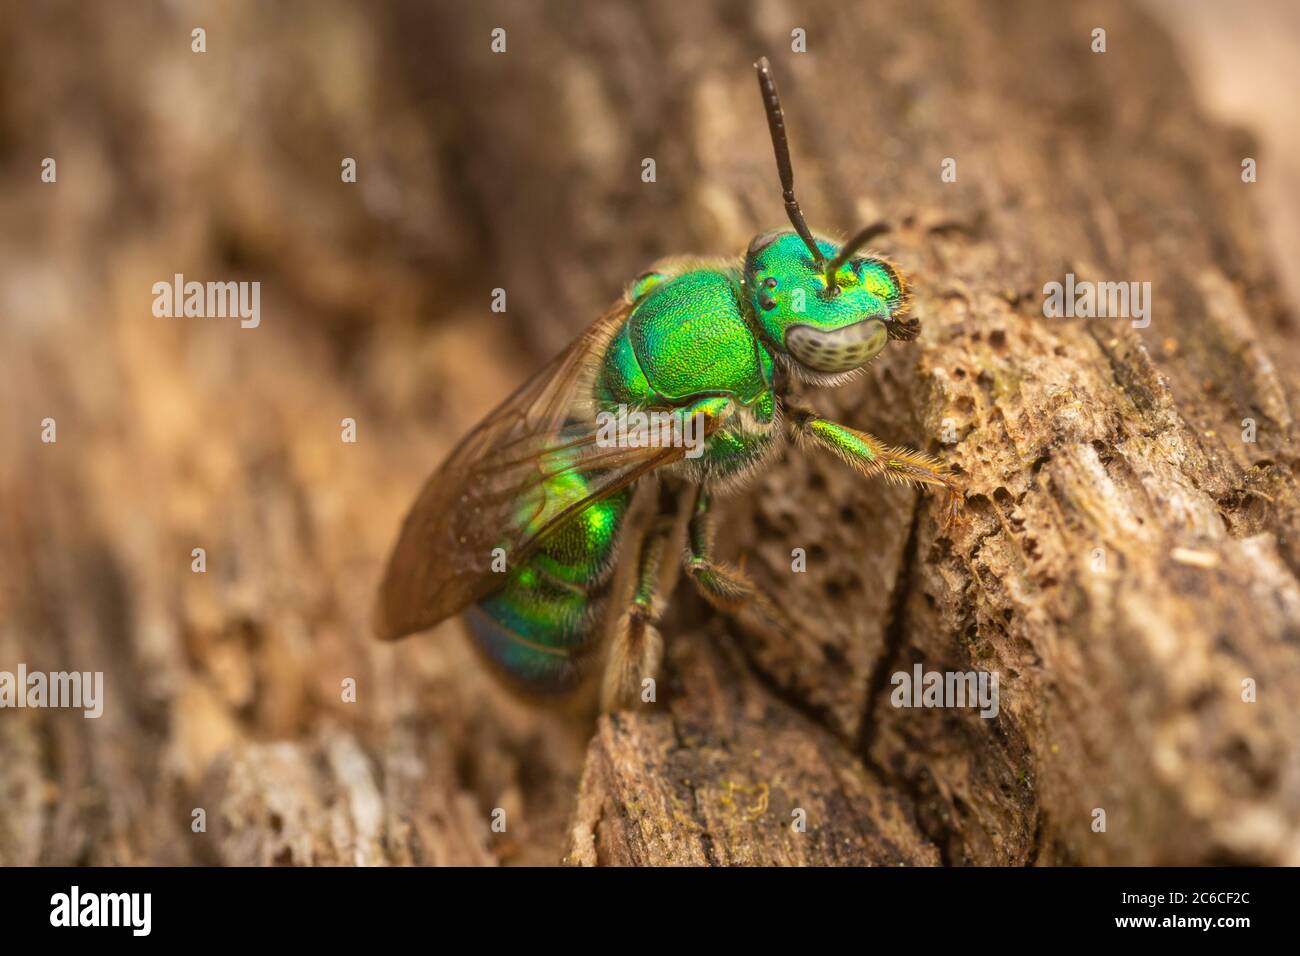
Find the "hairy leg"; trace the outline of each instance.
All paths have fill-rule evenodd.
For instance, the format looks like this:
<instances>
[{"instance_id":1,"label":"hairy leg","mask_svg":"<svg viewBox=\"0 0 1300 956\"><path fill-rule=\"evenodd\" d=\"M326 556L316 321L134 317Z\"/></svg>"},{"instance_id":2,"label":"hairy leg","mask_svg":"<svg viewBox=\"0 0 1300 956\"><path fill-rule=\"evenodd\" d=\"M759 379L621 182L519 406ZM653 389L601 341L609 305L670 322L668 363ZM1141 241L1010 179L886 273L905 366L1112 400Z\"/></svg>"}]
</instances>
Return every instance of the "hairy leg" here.
<instances>
[{"instance_id":1,"label":"hairy leg","mask_svg":"<svg viewBox=\"0 0 1300 956\"><path fill-rule=\"evenodd\" d=\"M741 615L751 614L763 625L783 631L789 628L789 621L776 607L752 582L742 570L715 559L713 555L713 524L708 493L702 488L697 495L688 527L685 569L701 595L714 607L727 613Z\"/></svg>"},{"instance_id":2,"label":"hairy leg","mask_svg":"<svg viewBox=\"0 0 1300 956\"><path fill-rule=\"evenodd\" d=\"M945 523L952 521L957 515L962 493L960 485L944 464L925 454L887 444L867 433L827 420L806 409L789 407L789 421L797 441L826 449L863 474L870 477L878 476L893 482L943 488L945 496L944 508Z\"/></svg>"},{"instance_id":3,"label":"hairy leg","mask_svg":"<svg viewBox=\"0 0 1300 956\"><path fill-rule=\"evenodd\" d=\"M628 605L615 623L601 683L600 700L601 709L607 711L629 707L639 701L644 679L656 678L662 658L663 642L656 625L666 603L666 596L660 592L661 571L665 552L671 540L676 520L678 492L664 484L661 488L656 514L639 542L634 589Z\"/></svg>"}]
</instances>

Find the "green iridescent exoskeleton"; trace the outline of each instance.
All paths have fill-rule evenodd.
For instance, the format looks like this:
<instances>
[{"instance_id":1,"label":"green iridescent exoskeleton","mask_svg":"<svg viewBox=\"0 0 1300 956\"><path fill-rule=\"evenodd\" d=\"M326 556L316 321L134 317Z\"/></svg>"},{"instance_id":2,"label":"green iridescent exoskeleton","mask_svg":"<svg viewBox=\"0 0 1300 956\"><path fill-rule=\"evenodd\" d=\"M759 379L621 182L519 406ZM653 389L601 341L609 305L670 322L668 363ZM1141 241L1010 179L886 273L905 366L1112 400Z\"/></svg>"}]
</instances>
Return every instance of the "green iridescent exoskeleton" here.
<instances>
[{"instance_id":1,"label":"green iridescent exoskeleton","mask_svg":"<svg viewBox=\"0 0 1300 956\"><path fill-rule=\"evenodd\" d=\"M870 227L842 245L811 234L795 199L783 118L767 61L756 65L792 229L758 235L740 261L679 258L662 261L630 285L622 300L471 432L426 484L405 522L381 587L375 630L386 639L402 636L464 611L476 646L511 685L538 695L566 695L598 685L602 707L613 708L648 699L663 650L656 624L673 581L671 554L681 515L686 537L683 566L704 597L721 610L751 609L780 627L782 614L742 572L713 557L710 503L714 495L742 487L791 433L805 443L821 447L867 475L943 488L954 510L958 486L940 463L797 407L787 397L792 380L824 387L839 384L872 360L892 340L910 341L917 335L903 275L882 257L858 251L878 230Z\"/></svg>"}]
</instances>

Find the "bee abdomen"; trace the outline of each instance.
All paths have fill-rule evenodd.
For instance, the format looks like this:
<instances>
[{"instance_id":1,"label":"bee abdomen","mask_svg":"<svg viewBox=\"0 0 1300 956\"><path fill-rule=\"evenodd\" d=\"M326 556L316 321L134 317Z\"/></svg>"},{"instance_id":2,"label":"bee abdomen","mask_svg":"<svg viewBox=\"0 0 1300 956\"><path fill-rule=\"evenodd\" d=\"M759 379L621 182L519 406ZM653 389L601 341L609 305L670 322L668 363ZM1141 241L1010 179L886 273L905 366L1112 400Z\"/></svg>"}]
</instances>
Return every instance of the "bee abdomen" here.
<instances>
[{"instance_id":1,"label":"bee abdomen","mask_svg":"<svg viewBox=\"0 0 1300 956\"><path fill-rule=\"evenodd\" d=\"M502 588L486 598L465 615L477 647L506 681L528 692L547 695L562 694L577 687L588 673L588 664L596 655L619 536L631 493L624 492L593 505L573 517L523 564L511 572Z\"/></svg>"}]
</instances>

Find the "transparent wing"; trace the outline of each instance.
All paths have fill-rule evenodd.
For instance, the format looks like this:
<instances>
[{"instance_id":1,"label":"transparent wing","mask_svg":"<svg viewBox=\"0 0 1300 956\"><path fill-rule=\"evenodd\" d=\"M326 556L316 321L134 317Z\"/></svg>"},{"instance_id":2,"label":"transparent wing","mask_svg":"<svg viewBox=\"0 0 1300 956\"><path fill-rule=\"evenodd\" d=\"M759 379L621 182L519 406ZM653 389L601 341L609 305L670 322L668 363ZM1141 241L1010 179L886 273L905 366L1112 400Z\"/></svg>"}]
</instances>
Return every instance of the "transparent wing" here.
<instances>
[{"instance_id":1,"label":"transparent wing","mask_svg":"<svg viewBox=\"0 0 1300 956\"><path fill-rule=\"evenodd\" d=\"M604 448L596 440L596 410L591 394L598 361L630 309L622 302L599 319L565 351L545 366L474 428L427 481L403 525L381 586L373 627L382 639L393 639L426 628L484 598L503 583L502 575L492 571L494 549L504 549L509 567L516 567L551 533L590 504L612 495L659 467L683 456L682 447Z\"/></svg>"}]
</instances>

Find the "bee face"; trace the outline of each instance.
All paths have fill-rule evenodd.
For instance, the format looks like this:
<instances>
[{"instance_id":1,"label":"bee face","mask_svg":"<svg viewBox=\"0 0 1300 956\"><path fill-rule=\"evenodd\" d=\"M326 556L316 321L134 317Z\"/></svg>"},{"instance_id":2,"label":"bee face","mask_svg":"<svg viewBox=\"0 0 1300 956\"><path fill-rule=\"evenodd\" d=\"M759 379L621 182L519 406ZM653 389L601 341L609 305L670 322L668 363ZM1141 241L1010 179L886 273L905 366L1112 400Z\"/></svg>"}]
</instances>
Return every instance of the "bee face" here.
<instances>
[{"instance_id":1,"label":"bee face","mask_svg":"<svg viewBox=\"0 0 1300 956\"><path fill-rule=\"evenodd\" d=\"M793 325L787 330L785 346L791 357L802 365L820 373L833 374L845 372L863 366L882 350L888 339L887 327L883 321L872 318L831 330L820 329L810 325Z\"/></svg>"},{"instance_id":2,"label":"bee face","mask_svg":"<svg viewBox=\"0 0 1300 956\"><path fill-rule=\"evenodd\" d=\"M889 338L888 323L899 318L907 306L902 279L891 265L875 256L851 257L837 272L834 289L804 243L794 231L777 231L757 236L750 244L744 267L745 285L753 311L768 341L800 368L816 375L837 375L863 366L882 350ZM833 260L839 248L834 244L820 239L817 244L827 261Z\"/></svg>"}]
</instances>

